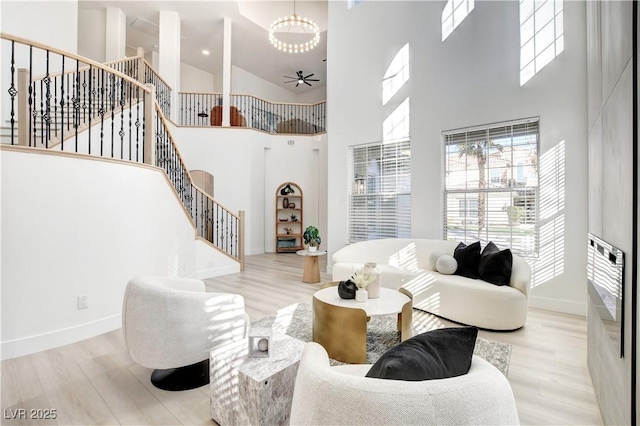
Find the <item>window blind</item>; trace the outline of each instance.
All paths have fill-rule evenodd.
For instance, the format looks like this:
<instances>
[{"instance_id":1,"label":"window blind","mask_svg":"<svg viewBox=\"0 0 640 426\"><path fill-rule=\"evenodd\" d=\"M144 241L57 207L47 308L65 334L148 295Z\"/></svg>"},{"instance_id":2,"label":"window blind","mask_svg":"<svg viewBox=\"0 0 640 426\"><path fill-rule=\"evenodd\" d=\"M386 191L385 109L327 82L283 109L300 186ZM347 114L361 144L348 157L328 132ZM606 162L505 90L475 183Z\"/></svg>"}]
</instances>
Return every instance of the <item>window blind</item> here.
<instances>
[{"instance_id":1,"label":"window blind","mask_svg":"<svg viewBox=\"0 0 640 426\"><path fill-rule=\"evenodd\" d=\"M411 214L411 140L390 141L349 147L349 174L348 191L349 197L348 226L348 243L374 239L410 237L411 228L410 218Z\"/></svg>"},{"instance_id":2,"label":"window blind","mask_svg":"<svg viewBox=\"0 0 640 426\"><path fill-rule=\"evenodd\" d=\"M443 231L445 239L454 239L467 242L480 240L486 243L492 241L502 248L511 248L514 252L526 257L535 256L538 250L538 209L539 189L538 184L539 162L538 150L539 140L539 122L537 118L510 123L502 123L442 133L445 145L444 186L444 217Z\"/></svg>"}]
</instances>

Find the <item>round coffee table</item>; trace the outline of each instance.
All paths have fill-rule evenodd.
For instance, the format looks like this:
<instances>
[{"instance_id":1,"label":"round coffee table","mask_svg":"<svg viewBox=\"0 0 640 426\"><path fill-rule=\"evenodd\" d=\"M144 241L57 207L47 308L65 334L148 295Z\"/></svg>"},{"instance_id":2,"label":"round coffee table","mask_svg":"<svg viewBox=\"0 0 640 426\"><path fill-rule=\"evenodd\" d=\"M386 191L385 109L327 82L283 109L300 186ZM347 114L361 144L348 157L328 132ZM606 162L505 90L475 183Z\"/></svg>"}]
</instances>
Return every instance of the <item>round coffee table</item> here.
<instances>
[{"instance_id":1,"label":"round coffee table","mask_svg":"<svg viewBox=\"0 0 640 426\"><path fill-rule=\"evenodd\" d=\"M303 273L303 277L302 281L306 283L320 283L320 274L319 267L318 256L326 255L327 251L318 251L312 252L308 250L299 250L295 253L298 255L304 256L305 260Z\"/></svg>"},{"instance_id":2,"label":"round coffee table","mask_svg":"<svg viewBox=\"0 0 640 426\"><path fill-rule=\"evenodd\" d=\"M327 351L329 357L347 363L361 364L366 362L366 345L367 323L372 316L385 315L397 315L397 328L401 333L401 342L412 337L412 300L408 295L401 292L381 287L379 298L369 300L365 303L360 303L352 299L343 299L339 297L337 290L337 283L332 283L314 294L313 299L313 341L322 345Z\"/></svg>"}]
</instances>

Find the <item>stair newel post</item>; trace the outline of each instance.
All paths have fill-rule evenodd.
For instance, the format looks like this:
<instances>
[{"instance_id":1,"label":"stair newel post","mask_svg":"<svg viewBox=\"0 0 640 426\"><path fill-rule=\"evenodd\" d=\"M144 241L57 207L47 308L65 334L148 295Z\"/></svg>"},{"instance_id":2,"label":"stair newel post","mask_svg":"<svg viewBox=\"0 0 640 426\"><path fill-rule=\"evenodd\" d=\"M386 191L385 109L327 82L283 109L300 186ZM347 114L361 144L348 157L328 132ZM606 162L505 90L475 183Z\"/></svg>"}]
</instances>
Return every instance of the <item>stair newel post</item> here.
<instances>
[{"instance_id":1,"label":"stair newel post","mask_svg":"<svg viewBox=\"0 0 640 426\"><path fill-rule=\"evenodd\" d=\"M145 127L143 143L144 144L143 151L143 161L145 164L156 165L156 151L155 147L156 143L156 126L155 113L156 115L155 106L155 86L151 84L144 85L150 90L144 94L144 106L145 110L144 113Z\"/></svg>"},{"instance_id":2,"label":"stair newel post","mask_svg":"<svg viewBox=\"0 0 640 426\"><path fill-rule=\"evenodd\" d=\"M241 209L238 213L239 220L238 235L238 259L240 262L240 271L244 271L245 249L245 211Z\"/></svg>"},{"instance_id":3,"label":"stair newel post","mask_svg":"<svg viewBox=\"0 0 640 426\"><path fill-rule=\"evenodd\" d=\"M18 71L18 118L18 145L23 146L28 146L30 134L29 133L29 123L31 115L29 109L29 70L21 68Z\"/></svg>"},{"instance_id":4,"label":"stair newel post","mask_svg":"<svg viewBox=\"0 0 640 426\"><path fill-rule=\"evenodd\" d=\"M140 82L140 83L145 84L144 77L144 50L142 47L138 47L136 57L137 55L136 68L136 72L135 79Z\"/></svg>"}]
</instances>

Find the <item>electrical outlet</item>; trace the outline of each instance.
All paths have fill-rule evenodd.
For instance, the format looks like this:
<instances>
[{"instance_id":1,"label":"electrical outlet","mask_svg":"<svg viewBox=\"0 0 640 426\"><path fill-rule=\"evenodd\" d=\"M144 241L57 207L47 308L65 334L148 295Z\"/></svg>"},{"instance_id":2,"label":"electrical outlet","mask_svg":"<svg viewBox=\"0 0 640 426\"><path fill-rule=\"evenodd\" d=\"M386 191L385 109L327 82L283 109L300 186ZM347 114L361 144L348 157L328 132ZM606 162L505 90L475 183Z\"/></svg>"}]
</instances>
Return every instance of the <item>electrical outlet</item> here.
<instances>
[{"instance_id":1,"label":"electrical outlet","mask_svg":"<svg viewBox=\"0 0 640 426\"><path fill-rule=\"evenodd\" d=\"M78 296L77 301L77 305L78 305L77 309L79 310L88 308L88 296L84 295L80 296Z\"/></svg>"}]
</instances>

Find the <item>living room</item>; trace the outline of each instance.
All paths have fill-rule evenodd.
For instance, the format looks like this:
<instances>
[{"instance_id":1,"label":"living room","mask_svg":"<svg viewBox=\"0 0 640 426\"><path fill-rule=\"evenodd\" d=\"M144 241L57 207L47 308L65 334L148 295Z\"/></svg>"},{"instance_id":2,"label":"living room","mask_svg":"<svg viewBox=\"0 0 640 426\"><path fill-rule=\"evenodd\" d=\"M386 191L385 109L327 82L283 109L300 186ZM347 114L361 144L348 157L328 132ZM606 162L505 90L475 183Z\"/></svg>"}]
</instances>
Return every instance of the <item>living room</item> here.
<instances>
[{"instance_id":1,"label":"living room","mask_svg":"<svg viewBox=\"0 0 640 426\"><path fill-rule=\"evenodd\" d=\"M518 2L478 2L465 19L443 40L442 25L444 2L360 2L348 9L346 1L327 2L326 53L326 133L318 136L267 135L247 129L201 129L172 126L172 132L189 168L208 170L215 176L215 197L234 211L246 211L245 238L246 265L243 273L258 279L250 267L288 270L291 276L275 276L274 280L292 281L292 294L309 299L311 292L297 288L303 260L293 255L269 255L274 251L273 200L278 183L299 181L305 192L305 224L317 224L323 236L322 248L329 254L321 263L323 281L331 280L332 255L352 240L348 217L353 179L349 176L353 149L400 138L410 138L410 204L408 216L410 237L442 239L448 234L444 190L446 178L444 137L490 125L509 125L526 120L538 123L539 187L539 242L528 304L542 325L549 314L568 319L578 319L585 350L579 355L587 366L586 340L592 345L589 368L603 423L632 423L635 347L637 328L631 315L638 300L632 271L635 260L631 234L633 214L631 176L631 136L631 2L563 2L561 30L556 29L555 40L562 34L563 45L549 62L523 83L520 6ZM121 263L118 259L98 263L78 246L91 231L102 244L88 243L98 259L108 259L119 250L123 258L134 258L136 253L159 243L155 238L133 246L130 239L108 241L111 233L136 234L140 223L118 232L118 224L89 231L101 221L83 224L79 233L57 232L49 238L22 225L23 238L8 235L5 227L15 223L3 221L3 244L14 249L22 241L38 241L46 248L37 254L47 257L61 240L69 256L50 259L34 268L40 275L28 270L38 259L19 260L9 257L10 248L3 247L3 266L19 263L21 268L3 272L3 343L37 334L24 323L7 316L17 310L46 311L47 298L65 305L53 287L36 297L38 286L21 291L6 287L19 285L11 278L25 273L30 282L65 281L58 269L77 270L81 276L101 275L104 282L118 281L116 294L99 293L90 298L91 322L110 317L103 332L111 331L119 322L117 311L127 279L109 271ZM600 235L626 253L625 357L619 360L588 321L586 233ZM47 2L36 7L3 1L2 32L38 41L71 52L78 52L82 12L77 2ZM216 269L209 266L195 269L192 250L181 236L180 247L149 253L162 261L144 260L142 272L169 274L166 263L172 263L178 276ZM386 97L384 83L395 57L408 60L399 69L407 70L403 81ZM279 301L280 295L265 297L265 309L246 295L248 308L266 315L300 300ZM153 227L169 230L182 213L176 211ZM154 217L153 210L170 211L170 198L144 213ZM47 177L66 166L34 164L28 167L47 167ZM16 191L3 187L3 206L23 200L4 198ZM67 294L83 294L85 284L70 284ZM209 290L225 287L229 292L233 278L222 284L210 284ZM116 200L132 177L122 178L122 188L112 196ZM122 201L139 210L135 195ZM48 227L55 229L55 215L43 219ZM36 201L29 222L39 221ZM136 184L133 193L145 193L146 184ZM613 148L609 141L626 141L624 147ZM127 173L119 170L104 170L105 175ZM614 173L618 183L612 185L606 178ZM128 208L112 208L111 217ZM126 261L126 271L136 267L135 262ZM211 92L223 85L211 82ZM31 244L18 252L28 253ZM78 218L67 214L69 223ZM567 413L577 405L567 404ZM71 197L68 203L82 204ZM265 98L267 93L250 93ZM267 42L261 49L273 49Z\"/></svg>"}]
</instances>

